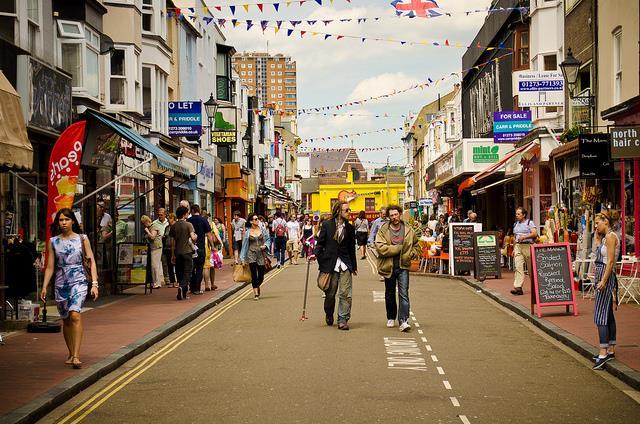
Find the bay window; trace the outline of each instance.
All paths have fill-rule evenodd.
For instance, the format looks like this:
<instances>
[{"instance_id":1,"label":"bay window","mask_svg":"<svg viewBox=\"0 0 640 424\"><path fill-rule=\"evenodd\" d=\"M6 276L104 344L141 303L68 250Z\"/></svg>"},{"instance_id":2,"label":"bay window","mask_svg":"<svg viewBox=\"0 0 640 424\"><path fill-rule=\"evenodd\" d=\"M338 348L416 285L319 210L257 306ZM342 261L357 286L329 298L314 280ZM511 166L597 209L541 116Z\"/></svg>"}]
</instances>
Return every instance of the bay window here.
<instances>
[{"instance_id":1,"label":"bay window","mask_svg":"<svg viewBox=\"0 0 640 424\"><path fill-rule=\"evenodd\" d=\"M58 35L57 39L58 51L58 65L67 72L72 75L72 83L74 95L85 94L97 99L100 93L99 76L99 57L100 39L99 34L80 22L57 20Z\"/></svg>"},{"instance_id":2,"label":"bay window","mask_svg":"<svg viewBox=\"0 0 640 424\"><path fill-rule=\"evenodd\" d=\"M115 45L106 66L105 73L105 78L108 88L106 91L107 96L106 103L113 106L120 110L129 110L143 113L143 85L142 68L140 60L140 54L133 45Z\"/></svg>"}]
</instances>

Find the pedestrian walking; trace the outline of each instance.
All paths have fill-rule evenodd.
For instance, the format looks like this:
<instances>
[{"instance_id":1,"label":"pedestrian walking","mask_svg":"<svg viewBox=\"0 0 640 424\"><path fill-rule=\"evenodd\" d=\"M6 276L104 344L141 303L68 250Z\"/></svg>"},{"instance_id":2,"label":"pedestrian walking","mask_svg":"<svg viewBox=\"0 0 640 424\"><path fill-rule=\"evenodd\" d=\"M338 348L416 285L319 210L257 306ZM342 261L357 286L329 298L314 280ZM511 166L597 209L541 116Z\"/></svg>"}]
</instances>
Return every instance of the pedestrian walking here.
<instances>
[{"instance_id":1,"label":"pedestrian walking","mask_svg":"<svg viewBox=\"0 0 640 424\"><path fill-rule=\"evenodd\" d=\"M166 226L163 239L163 256L166 258L168 275L169 276L165 275L165 280L166 282L168 277L168 287L174 288L178 287L177 282L176 284L175 266L172 262L171 257L172 257L171 252L172 238L170 234L171 227L174 225L177 219L175 213L169 213L167 220L169 225Z\"/></svg>"},{"instance_id":2,"label":"pedestrian walking","mask_svg":"<svg viewBox=\"0 0 640 424\"><path fill-rule=\"evenodd\" d=\"M162 262L162 254L163 250L162 241L162 228L159 224L154 224L152 220L147 215L143 215L140 220L143 226L146 237L150 245L152 283L152 287L155 289L161 288L164 278Z\"/></svg>"},{"instance_id":3,"label":"pedestrian walking","mask_svg":"<svg viewBox=\"0 0 640 424\"><path fill-rule=\"evenodd\" d=\"M163 248L163 254L161 255L161 259L164 279L164 283L168 286L170 282L169 275L169 271L168 266L170 262L170 257L166 258L168 257L164 253L167 249L165 247L166 238L165 237L166 230L169 225L169 222L166 216L166 209L161 207L157 209L156 216L158 218L153 221L153 225L159 229L162 238ZM117 230L116 232L116 238L117 236Z\"/></svg>"},{"instance_id":4,"label":"pedestrian walking","mask_svg":"<svg viewBox=\"0 0 640 424\"><path fill-rule=\"evenodd\" d=\"M326 296L324 301L325 321L327 325L332 326L334 322L335 300L337 293L339 298L338 309L338 330L349 330L348 322L351 316L352 298L352 275L357 275L357 265L354 227L348 222L350 209L348 203L344 201L338 201L333 206L331 219L324 221L320 226L320 231L317 238L315 254L318 261L320 273L330 273L329 287L325 292Z\"/></svg>"},{"instance_id":5,"label":"pedestrian walking","mask_svg":"<svg viewBox=\"0 0 640 424\"><path fill-rule=\"evenodd\" d=\"M360 212L354 223L356 234L356 242L360 251L361 255L361 259L366 259L366 249L369 233L369 223L366 217L365 211L360 211Z\"/></svg>"},{"instance_id":6,"label":"pedestrian walking","mask_svg":"<svg viewBox=\"0 0 640 424\"><path fill-rule=\"evenodd\" d=\"M289 219L286 226L287 230L287 235L286 248L288 256L289 263L294 265L298 265L299 248L300 240L300 226L298 220L297 222L293 213Z\"/></svg>"},{"instance_id":7,"label":"pedestrian walking","mask_svg":"<svg viewBox=\"0 0 640 424\"><path fill-rule=\"evenodd\" d=\"M87 281L91 279L90 293L95 302L98 297L98 276L96 264L89 240L85 235L81 234L79 224L72 210L68 208L64 208L57 212L51 227L52 236L47 247L47 264L40 296L42 302L46 304L47 289L51 279L55 276L54 291L57 308L63 323L63 334L68 350L68 357L64 364L71 365L75 369L81 368L80 349L83 334L83 330L80 312L87 295L88 286ZM84 262L90 262L90 275L87 275Z\"/></svg>"},{"instance_id":8,"label":"pedestrian walking","mask_svg":"<svg viewBox=\"0 0 640 424\"><path fill-rule=\"evenodd\" d=\"M617 295L618 285L615 268L620 245L620 240L612 229L615 224L612 212L597 214L595 219L597 238L594 281L597 282L595 295L594 312L594 322L597 326L599 338L599 353L595 359L594 369L601 369L605 363L615 358L616 336L617 331L613 308L613 304L617 301Z\"/></svg>"},{"instance_id":9,"label":"pedestrian walking","mask_svg":"<svg viewBox=\"0 0 640 424\"><path fill-rule=\"evenodd\" d=\"M510 291L514 295L523 295L524 271L525 262L530 273L531 271L531 256L530 247L534 242L537 237L537 231L535 223L530 219L527 218L527 211L522 207L518 207L515 213L516 221L513 227L513 231L515 239L514 256L514 263L515 267L514 276L514 288Z\"/></svg>"},{"instance_id":10,"label":"pedestrian walking","mask_svg":"<svg viewBox=\"0 0 640 424\"><path fill-rule=\"evenodd\" d=\"M388 222L382 225L376 236L375 245L378 261L378 274L385 278L385 301L387 320L387 327L391 328L395 326L395 320L398 319L400 331L406 332L411 329L409 322L410 303L409 296L409 270L412 260L418 257L420 252L419 241L416 232L402 221L402 207L395 205L391 205L387 207ZM396 302L396 286L397 290L398 302Z\"/></svg>"},{"instance_id":11,"label":"pedestrian walking","mask_svg":"<svg viewBox=\"0 0 640 424\"><path fill-rule=\"evenodd\" d=\"M281 212L276 212L276 217L272 224L272 228L274 235L274 252L277 264L276 265L278 268L284 265L285 261L285 254L287 239L287 233L286 226L287 224L283 217Z\"/></svg>"},{"instance_id":12,"label":"pedestrian walking","mask_svg":"<svg viewBox=\"0 0 640 424\"><path fill-rule=\"evenodd\" d=\"M260 226L258 216L253 214L248 222L243 241L242 248L240 255L240 260L243 264L248 263L251 271L252 281L251 281L254 294L254 300L259 300L261 293L260 287L264 280L265 266L265 262L269 260L268 256L270 249L270 237L267 229Z\"/></svg>"},{"instance_id":13,"label":"pedestrian walking","mask_svg":"<svg viewBox=\"0 0 640 424\"><path fill-rule=\"evenodd\" d=\"M234 217L231 223L233 239L232 244L235 264L239 264L239 254L241 250L242 246L242 242L244 238L246 224L246 220L240 217L240 211L234 211Z\"/></svg>"},{"instance_id":14,"label":"pedestrian walking","mask_svg":"<svg viewBox=\"0 0 640 424\"><path fill-rule=\"evenodd\" d=\"M188 209L181 205L176 211L177 222L171 226L170 234L172 242L171 246L172 262L175 266L176 272L176 277L179 285L178 289L177 298L179 300L187 299L187 295L189 284L191 280L193 268L193 256L194 252L192 243L197 240L197 236L191 223L187 222Z\"/></svg>"},{"instance_id":15,"label":"pedestrian walking","mask_svg":"<svg viewBox=\"0 0 640 424\"><path fill-rule=\"evenodd\" d=\"M375 219L371 225L370 233L368 240L368 244L373 247L374 245L375 239L377 232L387 219L386 212L386 207L381 207L379 217Z\"/></svg>"},{"instance_id":16,"label":"pedestrian walking","mask_svg":"<svg viewBox=\"0 0 640 424\"><path fill-rule=\"evenodd\" d=\"M314 227L311 222L311 218L307 218L302 228L302 247L301 249L302 253L302 257L307 257L312 254L313 250L311 244L313 240L314 232Z\"/></svg>"},{"instance_id":17,"label":"pedestrian walking","mask_svg":"<svg viewBox=\"0 0 640 424\"><path fill-rule=\"evenodd\" d=\"M215 227L218 231L218 234L221 241L222 239L222 247L220 250L225 249L223 250L227 252L227 254L230 254L226 228L222 221L219 217L215 217L214 216L213 221Z\"/></svg>"},{"instance_id":18,"label":"pedestrian walking","mask_svg":"<svg viewBox=\"0 0 640 424\"><path fill-rule=\"evenodd\" d=\"M191 217L186 220L192 224L197 237L196 241L197 251L198 255L193 257L193 272L192 272L190 288L192 294L197 295L205 294L201 289L203 279L204 265L206 260L210 257L206 255L206 244L207 240L212 246L214 243L214 237L212 234L210 225L207 219L201 215L201 211L199 205L195 204L191 206Z\"/></svg>"}]
</instances>

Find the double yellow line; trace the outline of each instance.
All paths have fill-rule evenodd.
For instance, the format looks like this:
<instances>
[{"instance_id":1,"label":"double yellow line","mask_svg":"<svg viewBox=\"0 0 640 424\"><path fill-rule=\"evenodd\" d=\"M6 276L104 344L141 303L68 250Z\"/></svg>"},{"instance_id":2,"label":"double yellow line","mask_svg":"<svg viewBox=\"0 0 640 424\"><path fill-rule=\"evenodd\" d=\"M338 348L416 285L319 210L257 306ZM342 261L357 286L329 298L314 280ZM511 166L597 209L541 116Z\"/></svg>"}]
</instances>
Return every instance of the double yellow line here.
<instances>
[{"instance_id":1,"label":"double yellow line","mask_svg":"<svg viewBox=\"0 0 640 424\"><path fill-rule=\"evenodd\" d=\"M251 288L244 290L221 308L216 310L209 316L202 321L180 335L118 378L84 402L59 421L58 424L68 423L73 424L80 422L110 398L121 390L134 380L156 364L167 355L172 352L209 324L217 319L230 309L238 304L252 292ZM281 268L272 273L265 279L265 283L272 279L285 269Z\"/></svg>"}]
</instances>

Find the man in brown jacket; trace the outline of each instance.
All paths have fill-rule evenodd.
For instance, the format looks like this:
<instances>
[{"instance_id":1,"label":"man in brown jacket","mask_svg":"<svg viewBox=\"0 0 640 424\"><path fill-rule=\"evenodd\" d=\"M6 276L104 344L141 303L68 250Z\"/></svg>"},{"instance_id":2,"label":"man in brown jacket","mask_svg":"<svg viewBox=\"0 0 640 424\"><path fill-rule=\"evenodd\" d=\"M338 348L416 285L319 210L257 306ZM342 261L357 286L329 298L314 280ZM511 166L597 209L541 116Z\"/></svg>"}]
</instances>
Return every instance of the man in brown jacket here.
<instances>
[{"instance_id":1,"label":"man in brown jacket","mask_svg":"<svg viewBox=\"0 0 640 424\"><path fill-rule=\"evenodd\" d=\"M381 226L375 238L375 245L378 255L378 274L385 278L385 301L387 317L387 327L394 327L396 316L398 319L400 331L405 332L412 329L408 321L410 306L408 291L409 287L409 270L411 261L417 257L419 253L418 237L413 229L401 220L402 208L396 205L390 205L387 209L388 221ZM396 302L396 284L398 289L399 309Z\"/></svg>"}]
</instances>

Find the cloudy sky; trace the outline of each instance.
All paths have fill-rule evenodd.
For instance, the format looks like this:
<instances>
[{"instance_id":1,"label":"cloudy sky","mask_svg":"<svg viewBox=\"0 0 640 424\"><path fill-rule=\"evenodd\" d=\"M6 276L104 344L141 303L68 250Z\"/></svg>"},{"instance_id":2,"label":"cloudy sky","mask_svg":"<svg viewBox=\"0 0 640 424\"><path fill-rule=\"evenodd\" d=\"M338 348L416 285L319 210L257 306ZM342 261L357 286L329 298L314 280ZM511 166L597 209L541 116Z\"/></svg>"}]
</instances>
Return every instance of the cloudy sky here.
<instances>
[{"instance_id":1,"label":"cloudy sky","mask_svg":"<svg viewBox=\"0 0 640 424\"><path fill-rule=\"evenodd\" d=\"M390 38L409 42L432 41L469 44L481 26L486 13L466 14L460 12L484 8L490 5L491 0L438 0L439 7L452 13L451 17L442 17L431 19L397 18L389 0L335 0L331 3L327 0L320 7L314 0L307 0L301 7L296 0L287 8L283 0L277 13L271 4L264 4L262 14L255 5L250 6L247 14L241 6L236 8L235 18L243 20L252 19L257 24L247 32L245 24L235 28L229 23L222 29L229 43L239 51L266 51L288 55L297 62L298 94L298 108L304 108L335 105L401 90L430 79L435 80L460 70L464 48L415 45L356 39L314 36L309 35L314 31L331 34L378 38ZM405 115L419 111L422 106L447 93L458 79L450 78L437 86L420 89L360 105L331 111L344 116L300 115L298 120L299 134L302 139L402 127ZM304 146L327 147L349 147L352 141L355 147L401 146L402 131L392 131L332 141L305 143ZM382 166L389 153L391 164L404 164L402 148L373 152L358 152L367 168ZM346 18L369 18L366 23L351 22L324 24L319 22L312 26L305 23L297 25L295 29L310 31L301 38L299 32L287 37L288 20L325 20ZM263 34L259 20L285 21L277 35L270 27ZM229 8L223 8L221 12L215 11L215 18L232 18ZM241 0L213 1L209 5L242 4ZM383 119L366 115L386 114L391 116ZM350 117L346 113L365 115Z\"/></svg>"}]
</instances>

